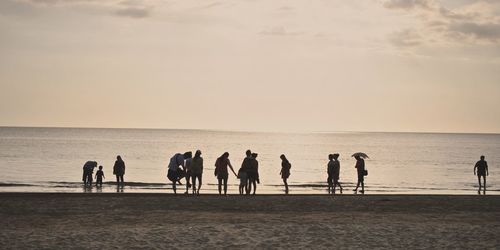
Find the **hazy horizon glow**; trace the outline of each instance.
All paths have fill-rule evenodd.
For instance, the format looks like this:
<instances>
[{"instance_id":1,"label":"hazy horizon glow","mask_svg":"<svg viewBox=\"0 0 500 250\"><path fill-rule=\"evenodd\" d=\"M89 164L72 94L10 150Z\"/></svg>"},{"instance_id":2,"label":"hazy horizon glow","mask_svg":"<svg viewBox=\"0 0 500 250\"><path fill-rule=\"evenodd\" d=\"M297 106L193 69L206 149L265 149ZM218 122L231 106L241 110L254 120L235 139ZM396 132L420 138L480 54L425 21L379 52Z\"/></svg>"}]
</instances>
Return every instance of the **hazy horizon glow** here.
<instances>
[{"instance_id":1,"label":"hazy horizon glow","mask_svg":"<svg viewBox=\"0 0 500 250\"><path fill-rule=\"evenodd\" d=\"M255 131L386 131L500 133L500 0L421 0L243 1L66 0L6 0L0 2L0 126L110 127L125 128L174 128Z\"/></svg>"}]
</instances>

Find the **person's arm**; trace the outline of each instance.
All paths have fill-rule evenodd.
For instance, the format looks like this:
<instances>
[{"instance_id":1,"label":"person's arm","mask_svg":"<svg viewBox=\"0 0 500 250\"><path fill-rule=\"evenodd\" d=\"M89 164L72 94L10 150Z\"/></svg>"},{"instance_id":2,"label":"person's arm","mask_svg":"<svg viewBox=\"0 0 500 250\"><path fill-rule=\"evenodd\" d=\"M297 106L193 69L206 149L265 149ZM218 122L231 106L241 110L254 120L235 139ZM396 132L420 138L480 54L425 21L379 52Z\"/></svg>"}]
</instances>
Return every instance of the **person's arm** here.
<instances>
[{"instance_id":1,"label":"person's arm","mask_svg":"<svg viewBox=\"0 0 500 250\"><path fill-rule=\"evenodd\" d=\"M227 159L227 163L233 173L236 177L238 176L235 172L231 164L229 159Z\"/></svg>"},{"instance_id":2,"label":"person's arm","mask_svg":"<svg viewBox=\"0 0 500 250\"><path fill-rule=\"evenodd\" d=\"M474 167L474 171L473 169L474 173L475 176L476 174L476 170L478 166L478 163L476 163Z\"/></svg>"},{"instance_id":3,"label":"person's arm","mask_svg":"<svg viewBox=\"0 0 500 250\"><path fill-rule=\"evenodd\" d=\"M486 175L489 176L488 167L487 162L485 162Z\"/></svg>"},{"instance_id":4,"label":"person's arm","mask_svg":"<svg viewBox=\"0 0 500 250\"><path fill-rule=\"evenodd\" d=\"M102 173L103 179L105 179L105 177L104 172Z\"/></svg>"}]
</instances>

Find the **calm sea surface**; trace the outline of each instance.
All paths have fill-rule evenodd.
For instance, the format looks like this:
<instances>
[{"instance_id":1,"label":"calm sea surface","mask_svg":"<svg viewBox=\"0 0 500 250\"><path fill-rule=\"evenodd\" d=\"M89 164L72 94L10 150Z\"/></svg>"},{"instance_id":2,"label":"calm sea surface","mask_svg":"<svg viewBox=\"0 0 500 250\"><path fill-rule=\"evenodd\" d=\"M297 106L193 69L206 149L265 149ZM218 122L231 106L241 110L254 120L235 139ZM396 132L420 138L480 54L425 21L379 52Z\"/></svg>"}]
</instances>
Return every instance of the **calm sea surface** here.
<instances>
[{"instance_id":1,"label":"calm sea surface","mask_svg":"<svg viewBox=\"0 0 500 250\"><path fill-rule=\"evenodd\" d=\"M216 193L214 166L216 158L226 151L230 153L230 159L237 172L247 148L258 153L261 182L257 189L258 193L284 193L279 173L281 165L280 154L285 153L292 164L290 180L290 193L326 193L326 176L327 154L340 152L341 170L341 183L347 187L345 193L350 193L356 179L355 161L350 155L356 152L364 152L371 157L365 162L370 175L365 180L367 193L430 194L475 194L477 189L477 179L473 174L473 166L483 153L489 165L488 188L487 194L500 194L500 134L431 134L409 133L317 133L295 134L230 132L182 130L110 129L32 128L5 128L0 128L0 192L157 192L172 193L166 178L166 170L170 157L178 152L202 150L205 164L202 193ZM86 189L81 185L82 167L87 160L94 160L104 167L106 181L113 181L112 168L116 155L121 155L126 163L125 187L119 190L111 183L105 183L103 188ZM233 176L229 176L229 193L237 193L238 180Z\"/></svg>"}]
</instances>

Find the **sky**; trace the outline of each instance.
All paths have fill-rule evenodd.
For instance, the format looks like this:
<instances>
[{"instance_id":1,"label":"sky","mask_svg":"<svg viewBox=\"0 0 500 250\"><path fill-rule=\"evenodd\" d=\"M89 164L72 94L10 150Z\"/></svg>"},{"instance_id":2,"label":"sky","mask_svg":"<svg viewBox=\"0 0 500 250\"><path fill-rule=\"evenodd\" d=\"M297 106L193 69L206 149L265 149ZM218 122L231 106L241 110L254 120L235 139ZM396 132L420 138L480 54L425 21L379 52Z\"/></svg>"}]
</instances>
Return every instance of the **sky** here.
<instances>
[{"instance_id":1,"label":"sky","mask_svg":"<svg viewBox=\"0 0 500 250\"><path fill-rule=\"evenodd\" d=\"M500 133L500 0L288 0L284 1L252 0L211 1L189 0L164 1L144 0L1 0L0 8L0 126L100 127L123 128L162 128L294 132L332 131L435 132Z\"/></svg>"}]
</instances>

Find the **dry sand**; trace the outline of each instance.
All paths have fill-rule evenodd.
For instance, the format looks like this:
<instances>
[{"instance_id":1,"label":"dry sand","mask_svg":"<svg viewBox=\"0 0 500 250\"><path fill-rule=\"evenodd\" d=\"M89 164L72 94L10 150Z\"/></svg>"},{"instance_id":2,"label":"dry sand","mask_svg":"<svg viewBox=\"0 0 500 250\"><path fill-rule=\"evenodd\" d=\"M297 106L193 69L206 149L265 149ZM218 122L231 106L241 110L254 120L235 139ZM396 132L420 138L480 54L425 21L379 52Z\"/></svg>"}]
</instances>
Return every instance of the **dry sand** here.
<instances>
[{"instance_id":1,"label":"dry sand","mask_svg":"<svg viewBox=\"0 0 500 250\"><path fill-rule=\"evenodd\" d=\"M214 195L192 196L157 194L45 194L0 193L0 217L3 225L0 232L0 249L109 249L138 248L148 249L239 248L295 248L368 249L407 248L412 249L430 248L491 249L500 248L500 196L480 196L368 195L360 196L346 195L333 197L324 195L266 195L250 197L240 196L221 197Z\"/></svg>"}]
</instances>

